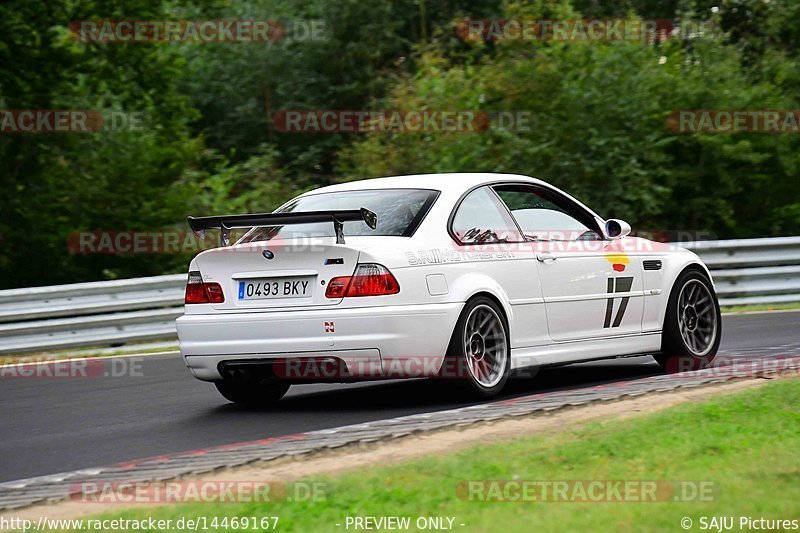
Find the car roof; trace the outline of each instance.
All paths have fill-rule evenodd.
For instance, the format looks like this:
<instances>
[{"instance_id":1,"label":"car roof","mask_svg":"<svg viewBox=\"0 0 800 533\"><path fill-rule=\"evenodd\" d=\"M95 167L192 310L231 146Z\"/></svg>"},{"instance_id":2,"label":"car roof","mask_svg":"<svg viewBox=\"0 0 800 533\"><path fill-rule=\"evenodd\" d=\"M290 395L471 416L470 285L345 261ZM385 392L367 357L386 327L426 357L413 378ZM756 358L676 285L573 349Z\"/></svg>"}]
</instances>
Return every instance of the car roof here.
<instances>
[{"instance_id":1,"label":"car roof","mask_svg":"<svg viewBox=\"0 0 800 533\"><path fill-rule=\"evenodd\" d=\"M384 177L345 182L316 189L305 194L314 194L369 189L407 188L431 189L446 192L457 192L459 195L465 191L480 184L506 180L511 181L521 181L548 185L540 180L523 175L492 173L438 173L436 174L426 174Z\"/></svg>"},{"instance_id":2,"label":"car roof","mask_svg":"<svg viewBox=\"0 0 800 533\"><path fill-rule=\"evenodd\" d=\"M484 184L508 181L541 185L557 191L587 211L592 215L603 220L593 210L569 194L542 180L528 176L513 174L482 172L474 173L439 173L385 177L345 182L316 189L305 193L299 196L307 196L319 194L370 189L399 189L404 188L425 189L441 191L439 199L434 206L433 211L444 210L449 213L453 206L466 191Z\"/></svg>"}]
</instances>

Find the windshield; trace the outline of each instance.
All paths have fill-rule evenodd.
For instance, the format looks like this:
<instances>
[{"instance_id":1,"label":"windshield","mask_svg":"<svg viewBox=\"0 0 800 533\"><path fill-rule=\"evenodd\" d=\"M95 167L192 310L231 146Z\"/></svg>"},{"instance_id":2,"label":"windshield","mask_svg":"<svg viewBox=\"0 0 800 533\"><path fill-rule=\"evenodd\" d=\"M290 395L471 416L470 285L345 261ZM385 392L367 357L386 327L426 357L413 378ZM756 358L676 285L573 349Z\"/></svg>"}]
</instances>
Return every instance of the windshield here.
<instances>
[{"instance_id":1,"label":"windshield","mask_svg":"<svg viewBox=\"0 0 800 533\"><path fill-rule=\"evenodd\" d=\"M412 236L438 195L437 191L421 189L379 189L324 193L298 197L276 211L276 213L340 210L349 210L365 208L377 214L377 229L371 229L364 221L349 221L344 223L344 235L357 236ZM310 237L335 236L333 224L326 222L255 228L240 239L239 243L275 239L288 239Z\"/></svg>"}]
</instances>

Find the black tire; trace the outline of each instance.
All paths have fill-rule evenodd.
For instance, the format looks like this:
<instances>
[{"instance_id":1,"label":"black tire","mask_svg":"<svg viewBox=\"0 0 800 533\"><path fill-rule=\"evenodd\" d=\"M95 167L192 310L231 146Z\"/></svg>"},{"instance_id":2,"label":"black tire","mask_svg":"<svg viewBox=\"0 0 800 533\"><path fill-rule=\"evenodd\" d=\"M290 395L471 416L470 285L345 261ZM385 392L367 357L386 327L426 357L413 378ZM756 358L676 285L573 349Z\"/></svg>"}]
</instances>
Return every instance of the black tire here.
<instances>
[{"instance_id":1,"label":"black tire","mask_svg":"<svg viewBox=\"0 0 800 533\"><path fill-rule=\"evenodd\" d=\"M703 272L689 268L679 275L671 291L665 314L662 335L662 352L653 356L663 369L670 373L698 370L709 366L716 356L721 341L722 325L719 303L711 281Z\"/></svg>"},{"instance_id":2,"label":"black tire","mask_svg":"<svg viewBox=\"0 0 800 533\"><path fill-rule=\"evenodd\" d=\"M222 396L231 402L238 404L250 406L261 407L273 405L284 396L290 387L290 383L273 379L267 380L239 381L229 380L215 381L214 383L217 389Z\"/></svg>"},{"instance_id":3,"label":"black tire","mask_svg":"<svg viewBox=\"0 0 800 533\"><path fill-rule=\"evenodd\" d=\"M510 367L510 345L507 320L501 308L493 301L487 297L479 296L467 301L457 322L441 369L438 377L456 385L461 392L472 398L486 399L496 396L504 387L508 379ZM481 330L478 319L485 324Z\"/></svg>"}]
</instances>

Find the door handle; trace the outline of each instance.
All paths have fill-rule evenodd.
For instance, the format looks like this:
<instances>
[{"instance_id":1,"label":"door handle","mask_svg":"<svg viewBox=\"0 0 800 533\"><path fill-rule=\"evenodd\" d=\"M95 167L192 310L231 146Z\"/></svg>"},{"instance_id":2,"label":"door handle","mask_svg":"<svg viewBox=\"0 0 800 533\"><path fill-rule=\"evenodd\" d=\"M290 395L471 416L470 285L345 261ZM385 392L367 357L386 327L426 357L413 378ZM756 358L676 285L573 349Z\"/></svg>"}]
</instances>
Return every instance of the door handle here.
<instances>
[{"instance_id":1,"label":"door handle","mask_svg":"<svg viewBox=\"0 0 800 533\"><path fill-rule=\"evenodd\" d=\"M548 252L537 253L536 258L541 262L546 262L550 261L550 262L554 261L558 258L555 254Z\"/></svg>"}]
</instances>

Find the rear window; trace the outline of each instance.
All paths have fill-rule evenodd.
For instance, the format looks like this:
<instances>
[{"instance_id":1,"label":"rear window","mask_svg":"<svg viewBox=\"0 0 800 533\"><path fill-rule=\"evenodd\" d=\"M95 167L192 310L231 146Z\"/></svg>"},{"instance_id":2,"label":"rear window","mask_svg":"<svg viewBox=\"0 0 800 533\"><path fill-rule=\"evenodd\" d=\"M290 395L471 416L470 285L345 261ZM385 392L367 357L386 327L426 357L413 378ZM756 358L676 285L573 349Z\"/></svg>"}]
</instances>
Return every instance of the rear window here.
<instances>
[{"instance_id":1,"label":"rear window","mask_svg":"<svg viewBox=\"0 0 800 533\"><path fill-rule=\"evenodd\" d=\"M363 207L377 214L377 226L374 231L362 221L349 221L344 223L343 231L345 236L411 236L422 221L438 195L437 191L421 189L380 189L322 193L297 198L274 212L278 213L359 209ZM282 226L260 227L249 232L238 242L252 242L277 238L285 239L326 236L335 236L333 224L326 222Z\"/></svg>"}]
</instances>

